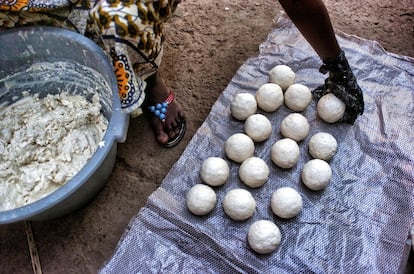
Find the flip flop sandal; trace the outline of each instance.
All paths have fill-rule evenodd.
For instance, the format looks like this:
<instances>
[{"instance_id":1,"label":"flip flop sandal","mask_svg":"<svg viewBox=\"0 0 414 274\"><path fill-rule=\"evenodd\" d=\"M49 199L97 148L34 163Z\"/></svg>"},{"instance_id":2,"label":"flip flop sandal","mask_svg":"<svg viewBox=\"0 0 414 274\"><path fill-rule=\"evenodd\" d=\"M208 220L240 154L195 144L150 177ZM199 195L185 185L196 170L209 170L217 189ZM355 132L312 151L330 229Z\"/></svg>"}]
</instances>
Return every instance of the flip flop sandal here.
<instances>
[{"instance_id":1,"label":"flip flop sandal","mask_svg":"<svg viewBox=\"0 0 414 274\"><path fill-rule=\"evenodd\" d=\"M185 121L186 120L182 121L180 125L179 132L174 138L170 138L168 142L162 146L169 148L176 146L183 138L185 134L186 130L186 126Z\"/></svg>"},{"instance_id":2,"label":"flip flop sandal","mask_svg":"<svg viewBox=\"0 0 414 274\"><path fill-rule=\"evenodd\" d=\"M169 104L171 104L175 98L174 92L170 91L167 98L162 102L155 105L149 106L148 108L153 115L154 115L164 123L165 123L166 114L168 109ZM165 146L163 147L169 148L173 147L179 143L183 138L185 134L186 130L186 127L185 120L184 120L180 123L179 128L179 133L174 137L169 139L167 143L162 145Z\"/></svg>"}]
</instances>

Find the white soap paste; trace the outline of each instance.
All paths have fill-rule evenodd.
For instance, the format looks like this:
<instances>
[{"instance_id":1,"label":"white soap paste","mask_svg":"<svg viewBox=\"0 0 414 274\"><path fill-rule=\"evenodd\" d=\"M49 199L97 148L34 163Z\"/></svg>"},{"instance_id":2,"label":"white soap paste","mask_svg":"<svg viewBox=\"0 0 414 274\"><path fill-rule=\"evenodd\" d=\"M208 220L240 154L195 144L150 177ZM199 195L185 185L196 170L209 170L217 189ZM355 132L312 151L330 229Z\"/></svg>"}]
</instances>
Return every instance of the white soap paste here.
<instances>
[{"instance_id":1,"label":"white soap paste","mask_svg":"<svg viewBox=\"0 0 414 274\"><path fill-rule=\"evenodd\" d=\"M104 135L108 122L100 112L101 106L97 96L93 97L92 102L88 102L84 97L62 93L57 95L49 95L42 99L35 96L27 96L16 102L6 107L0 108L0 211L8 210L29 204L51 193L63 185L79 172L96 150Z\"/></svg>"}]
</instances>

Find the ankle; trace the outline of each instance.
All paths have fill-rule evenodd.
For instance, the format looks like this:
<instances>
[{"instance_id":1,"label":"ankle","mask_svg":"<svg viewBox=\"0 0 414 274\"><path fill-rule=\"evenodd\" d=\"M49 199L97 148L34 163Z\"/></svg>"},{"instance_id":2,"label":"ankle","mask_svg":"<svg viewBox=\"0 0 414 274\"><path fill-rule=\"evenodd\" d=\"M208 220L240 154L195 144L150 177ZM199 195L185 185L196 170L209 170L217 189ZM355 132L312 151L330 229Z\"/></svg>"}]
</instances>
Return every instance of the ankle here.
<instances>
[{"instance_id":1,"label":"ankle","mask_svg":"<svg viewBox=\"0 0 414 274\"><path fill-rule=\"evenodd\" d=\"M146 79L147 85L145 92L146 92L147 96L147 97L151 103L155 103L160 102L167 98L169 91L163 80L160 76L158 72Z\"/></svg>"},{"instance_id":2,"label":"ankle","mask_svg":"<svg viewBox=\"0 0 414 274\"><path fill-rule=\"evenodd\" d=\"M152 87L160 84L158 83L161 81L161 77L160 77L158 72L156 72L150 76L146 79L147 85L147 86L151 86Z\"/></svg>"}]
</instances>

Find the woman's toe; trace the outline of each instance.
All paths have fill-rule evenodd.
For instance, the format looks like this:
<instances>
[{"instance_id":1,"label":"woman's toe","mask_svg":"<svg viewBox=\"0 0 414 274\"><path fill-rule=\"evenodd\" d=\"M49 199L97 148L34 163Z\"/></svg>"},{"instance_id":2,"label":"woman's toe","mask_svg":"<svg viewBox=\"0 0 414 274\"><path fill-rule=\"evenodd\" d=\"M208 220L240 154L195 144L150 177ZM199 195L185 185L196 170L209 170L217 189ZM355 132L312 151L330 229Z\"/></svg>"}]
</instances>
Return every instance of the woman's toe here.
<instances>
[{"instance_id":1,"label":"woman's toe","mask_svg":"<svg viewBox=\"0 0 414 274\"><path fill-rule=\"evenodd\" d=\"M170 130L168 133L169 138L171 138L171 139L176 137L177 133L176 130L172 129L174 130Z\"/></svg>"},{"instance_id":2,"label":"woman's toe","mask_svg":"<svg viewBox=\"0 0 414 274\"><path fill-rule=\"evenodd\" d=\"M170 137L163 131L161 131L157 133L157 137L156 137L158 142L161 144L166 144L169 140Z\"/></svg>"}]
</instances>

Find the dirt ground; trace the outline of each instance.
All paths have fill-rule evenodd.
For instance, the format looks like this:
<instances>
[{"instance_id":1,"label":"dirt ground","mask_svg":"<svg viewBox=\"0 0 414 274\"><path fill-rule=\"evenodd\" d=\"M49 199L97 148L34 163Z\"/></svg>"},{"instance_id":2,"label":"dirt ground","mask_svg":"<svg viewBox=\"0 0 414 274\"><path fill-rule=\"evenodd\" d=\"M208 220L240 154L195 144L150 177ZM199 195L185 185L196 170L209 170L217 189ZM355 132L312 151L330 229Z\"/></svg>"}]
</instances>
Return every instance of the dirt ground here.
<instances>
[{"instance_id":1,"label":"dirt ground","mask_svg":"<svg viewBox=\"0 0 414 274\"><path fill-rule=\"evenodd\" d=\"M188 127L186 136L178 146L171 149L164 149L155 142L147 120L142 117L131 121L126 143L119 144L117 158L113 173L103 191L86 207L63 218L44 222L33 222L32 226L43 273L95 273L112 254L119 239L127 227L130 220L145 204L148 196L159 186L171 167L179 158L191 138L209 113L211 107L241 65L249 58L257 55L259 46L273 27L273 19L278 16L281 8L277 1L273 0L197 0L183 2L166 26L166 38L164 59L161 70L166 82L175 92L186 114ZM378 41L386 50L398 54L414 57L414 0L389 1L385 0L325 0L335 28L349 34L353 34L366 39ZM26 237L24 222L0 227L0 273L33 273ZM407 271L413 271L410 265Z\"/></svg>"}]
</instances>

